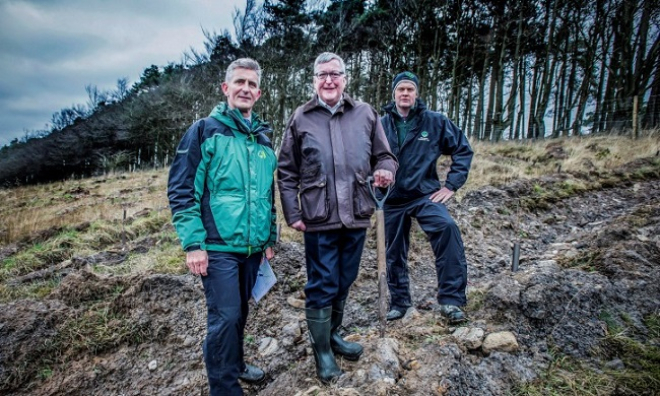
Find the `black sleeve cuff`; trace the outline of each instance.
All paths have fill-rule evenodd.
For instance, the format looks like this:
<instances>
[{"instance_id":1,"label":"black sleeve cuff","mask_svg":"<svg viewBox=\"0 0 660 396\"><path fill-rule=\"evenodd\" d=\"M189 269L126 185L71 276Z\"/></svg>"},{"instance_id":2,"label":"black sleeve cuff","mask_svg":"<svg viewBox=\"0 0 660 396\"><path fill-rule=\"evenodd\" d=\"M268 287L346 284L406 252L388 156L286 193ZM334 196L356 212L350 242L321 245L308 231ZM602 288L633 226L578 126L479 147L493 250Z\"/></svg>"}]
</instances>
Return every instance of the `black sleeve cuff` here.
<instances>
[{"instance_id":1,"label":"black sleeve cuff","mask_svg":"<svg viewBox=\"0 0 660 396\"><path fill-rule=\"evenodd\" d=\"M201 245L192 245L185 249L186 252L196 251L194 250L199 250L201 249Z\"/></svg>"}]
</instances>

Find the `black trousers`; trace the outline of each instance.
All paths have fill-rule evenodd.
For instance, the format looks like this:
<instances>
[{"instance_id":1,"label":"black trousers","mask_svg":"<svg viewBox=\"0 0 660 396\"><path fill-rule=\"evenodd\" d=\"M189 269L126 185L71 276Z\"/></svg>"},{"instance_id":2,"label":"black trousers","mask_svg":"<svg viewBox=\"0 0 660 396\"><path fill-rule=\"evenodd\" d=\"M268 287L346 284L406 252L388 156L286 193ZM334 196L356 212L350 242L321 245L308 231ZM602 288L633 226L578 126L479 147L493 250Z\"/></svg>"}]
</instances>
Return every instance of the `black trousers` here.
<instances>
[{"instance_id":1,"label":"black trousers","mask_svg":"<svg viewBox=\"0 0 660 396\"><path fill-rule=\"evenodd\" d=\"M307 276L308 280L305 288L306 300L306 307L312 309L321 309L329 306L336 301L341 301L347 298L350 287L357 277L362 252L366 236L366 229L351 229L344 228L336 230L315 232L305 232L304 237L306 257Z\"/></svg>"},{"instance_id":2,"label":"black trousers","mask_svg":"<svg viewBox=\"0 0 660 396\"><path fill-rule=\"evenodd\" d=\"M410 239L411 218L416 218L419 224L428 237L435 256L435 265L437 276L437 303L461 306L466 305L467 267L462 239L458 227L450 215L445 205L441 203L433 203L427 196L401 204L384 206L387 257L388 283L391 299L390 304L391 308L405 309L412 305L409 283L409 277L407 261Z\"/></svg>"},{"instance_id":3,"label":"black trousers","mask_svg":"<svg viewBox=\"0 0 660 396\"><path fill-rule=\"evenodd\" d=\"M216 252L209 251L209 264L206 276L202 277L205 294L208 315L207 320L207 335L203 345L204 358L209 382L211 396L237 396L244 395L238 379L240 373L245 370L243 347L244 331L248 314L248 302L255 284L262 255L259 253L248 256L243 254Z\"/></svg>"}]
</instances>

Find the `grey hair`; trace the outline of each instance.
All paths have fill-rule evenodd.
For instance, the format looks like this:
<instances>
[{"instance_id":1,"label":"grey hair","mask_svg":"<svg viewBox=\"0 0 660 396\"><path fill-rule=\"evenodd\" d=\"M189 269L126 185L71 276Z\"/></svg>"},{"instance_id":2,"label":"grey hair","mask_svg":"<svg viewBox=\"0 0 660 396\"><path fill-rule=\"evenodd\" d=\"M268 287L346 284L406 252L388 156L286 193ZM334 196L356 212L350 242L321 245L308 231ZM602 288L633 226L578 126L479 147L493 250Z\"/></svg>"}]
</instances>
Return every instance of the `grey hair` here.
<instances>
[{"instance_id":1,"label":"grey hair","mask_svg":"<svg viewBox=\"0 0 660 396\"><path fill-rule=\"evenodd\" d=\"M314 72L316 73L317 68L320 64L324 64L332 61L333 60L337 60L340 65L340 72L345 74L345 64L342 58L336 54L329 52L324 52L319 55L316 59L314 63Z\"/></svg>"},{"instance_id":2,"label":"grey hair","mask_svg":"<svg viewBox=\"0 0 660 396\"><path fill-rule=\"evenodd\" d=\"M232 62L228 67L225 74L225 82L230 82L233 77L234 70L239 68L251 70L255 71L257 75L258 79L258 83L260 86L262 71L259 64L254 60L250 58L239 58Z\"/></svg>"}]
</instances>

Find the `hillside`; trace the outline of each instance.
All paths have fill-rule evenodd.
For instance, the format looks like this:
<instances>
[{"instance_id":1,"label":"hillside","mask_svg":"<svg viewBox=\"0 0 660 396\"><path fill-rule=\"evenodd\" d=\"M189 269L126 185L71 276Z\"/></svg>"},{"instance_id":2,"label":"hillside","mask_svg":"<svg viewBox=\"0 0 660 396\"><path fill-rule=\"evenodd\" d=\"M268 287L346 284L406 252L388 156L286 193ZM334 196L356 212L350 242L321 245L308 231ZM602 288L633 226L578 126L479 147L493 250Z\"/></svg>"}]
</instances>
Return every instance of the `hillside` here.
<instances>
[{"instance_id":1,"label":"hillside","mask_svg":"<svg viewBox=\"0 0 660 396\"><path fill-rule=\"evenodd\" d=\"M268 370L267 381L257 386L243 386L248 395L522 395L571 394L618 395L660 395L660 240L660 136L654 135L639 140L617 137L574 138L522 143L475 144L475 163L467 185L448 206L463 232L469 271L467 326L450 328L436 310L432 253L420 229L413 232L410 262L415 307L403 320L388 325L385 338L378 335L375 230L370 230L358 278L350 293L344 325L346 334L365 345L365 354L358 362L340 361L346 373L337 383L326 387L316 380L304 317L302 290L306 281L301 235L285 227L272 264L280 281L262 303L252 305L246 333L246 358ZM0 191L0 395L207 395L201 348L206 326L203 290L199 279L187 274L165 198L167 171L163 169L11 189ZM520 270L511 272L511 246L515 241L521 244Z\"/></svg>"},{"instance_id":2,"label":"hillside","mask_svg":"<svg viewBox=\"0 0 660 396\"><path fill-rule=\"evenodd\" d=\"M96 176L110 172L132 171L170 164L181 136L191 123L209 114L224 97L220 85L229 64L238 58L249 56L261 63L261 97L253 109L273 127L272 141L277 148L289 118L299 105L311 98L315 58L324 51L336 52L345 60L346 94L379 110L392 99L392 81L399 72L409 70L419 76L418 93L429 109L444 113L473 141L529 140L608 133L635 133L638 127L649 130L660 129L660 17L656 0L554 1L441 1L411 0L387 1L345 0L321 1L245 1L232 12L234 32L205 30L204 51L191 50L183 54L181 64L145 65L141 77L129 87L127 79L118 74L117 88L107 91L87 85L88 103L55 111L45 130L28 133L0 148L0 186L6 187L58 181L71 177ZM47 91L30 96L31 103L40 103Z\"/></svg>"}]
</instances>

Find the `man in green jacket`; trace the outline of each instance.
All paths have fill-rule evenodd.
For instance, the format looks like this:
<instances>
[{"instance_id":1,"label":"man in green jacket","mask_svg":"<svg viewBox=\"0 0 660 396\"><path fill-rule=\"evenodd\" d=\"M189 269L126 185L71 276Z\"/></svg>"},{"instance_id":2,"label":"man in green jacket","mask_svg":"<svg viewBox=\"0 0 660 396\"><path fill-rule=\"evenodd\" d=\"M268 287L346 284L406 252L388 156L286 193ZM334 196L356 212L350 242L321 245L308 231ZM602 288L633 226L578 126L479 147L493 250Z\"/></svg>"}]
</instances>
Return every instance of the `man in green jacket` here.
<instances>
[{"instance_id":1,"label":"man in green jacket","mask_svg":"<svg viewBox=\"0 0 660 396\"><path fill-rule=\"evenodd\" d=\"M274 203L274 172L278 163L270 141L265 135L272 130L251 110L261 94L260 88L261 70L257 62L247 57L230 63L221 89L227 98L226 103L220 103L209 116L194 123L182 138L169 173L168 194L174 224L186 254L186 263L192 274L201 276L205 292L208 313L207 334L203 348L211 395L242 395L243 391L238 381L259 382L266 376L262 370L244 362L243 349L244 330L248 313L248 303L263 255L270 260L274 255L272 247L276 240L276 219Z\"/></svg>"}]
</instances>

